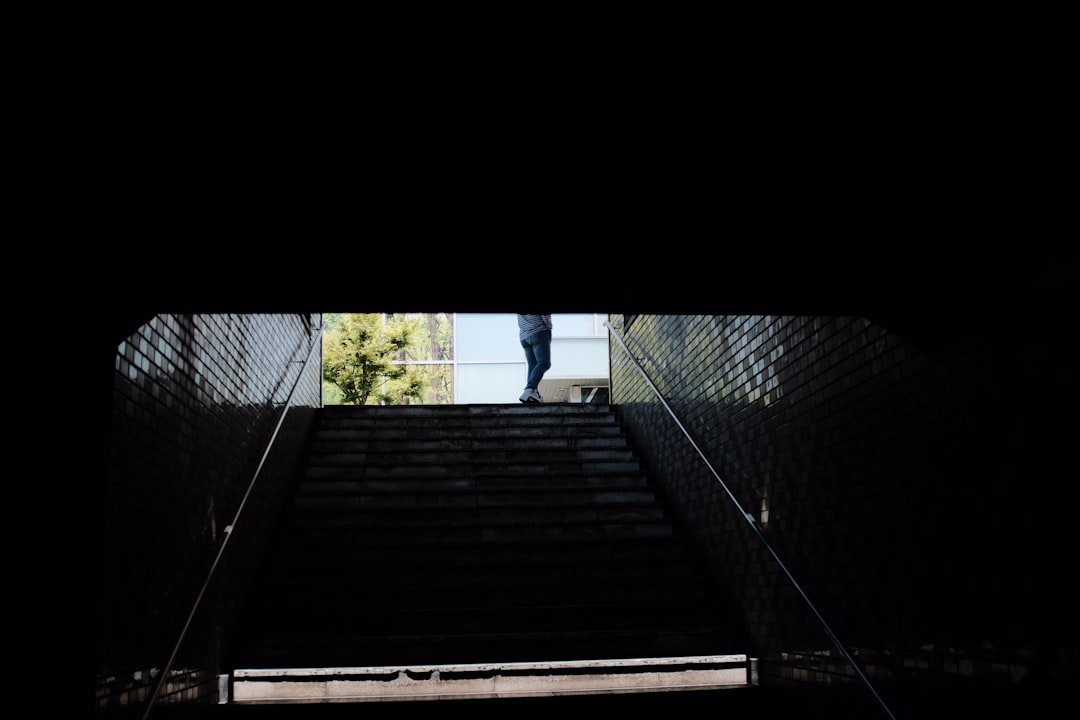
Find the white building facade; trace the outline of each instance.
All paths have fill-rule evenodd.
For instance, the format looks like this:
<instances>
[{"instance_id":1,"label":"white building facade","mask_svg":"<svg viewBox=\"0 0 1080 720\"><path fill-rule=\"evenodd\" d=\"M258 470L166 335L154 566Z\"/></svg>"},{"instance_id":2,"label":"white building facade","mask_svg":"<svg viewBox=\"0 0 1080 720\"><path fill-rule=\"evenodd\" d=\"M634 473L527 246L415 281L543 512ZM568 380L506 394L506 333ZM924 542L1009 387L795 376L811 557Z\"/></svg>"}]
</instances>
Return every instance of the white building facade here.
<instances>
[{"instance_id":1,"label":"white building facade","mask_svg":"<svg viewBox=\"0 0 1080 720\"><path fill-rule=\"evenodd\" d=\"M519 340L516 314L480 314L458 313L454 322L454 404L517 403L526 381L526 360ZM610 372L607 314L552 314L552 365L537 389L546 402L608 402Z\"/></svg>"}]
</instances>

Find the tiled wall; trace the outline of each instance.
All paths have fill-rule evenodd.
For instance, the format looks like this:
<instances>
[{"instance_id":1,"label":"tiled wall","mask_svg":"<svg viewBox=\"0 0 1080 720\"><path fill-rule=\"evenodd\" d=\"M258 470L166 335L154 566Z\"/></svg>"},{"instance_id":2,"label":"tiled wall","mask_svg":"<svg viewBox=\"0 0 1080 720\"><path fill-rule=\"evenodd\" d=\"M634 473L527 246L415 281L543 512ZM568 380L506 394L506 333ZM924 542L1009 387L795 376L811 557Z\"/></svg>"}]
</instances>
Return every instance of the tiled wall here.
<instances>
[{"instance_id":1,"label":"tiled wall","mask_svg":"<svg viewBox=\"0 0 1080 720\"><path fill-rule=\"evenodd\" d=\"M321 343L316 342L321 319L318 315L157 315L116 348L110 459L102 555L97 570L102 576L97 665L97 710L106 717L144 706L174 649L178 650L167 685L163 684L156 702L216 700L219 666L228 648L230 619L250 580L250 573L297 466L316 407L321 407ZM180 634L201 591L206 590L182 644ZM226 541L226 528L236 520L235 530ZM291 392L293 405L280 422ZM269 455L266 448L276 430L276 439ZM208 585L204 586L220 554L220 560Z\"/></svg>"},{"instance_id":2,"label":"tiled wall","mask_svg":"<svg viewBox=\"0 0 1080 720\"><path fill-rule=\"evenodd\" d=\"M1063 493L1080 478L1070 448L1077 446L1066 419L1077 396L1077 356L1072 328L1030 317L986 319L974 331L972 319L956 318L956 340L927 348L860 317L615 316L611 323L679 420L674 422L615 337L611 342L611 396L678 515L686 522L730 591L754 640L762 683L864 686L837 644L859 659L868 679L889 689L944 683L1034 683L1077 677L1077 593L1070 581L1075 544Z\"/></svg>"}]
</instances>

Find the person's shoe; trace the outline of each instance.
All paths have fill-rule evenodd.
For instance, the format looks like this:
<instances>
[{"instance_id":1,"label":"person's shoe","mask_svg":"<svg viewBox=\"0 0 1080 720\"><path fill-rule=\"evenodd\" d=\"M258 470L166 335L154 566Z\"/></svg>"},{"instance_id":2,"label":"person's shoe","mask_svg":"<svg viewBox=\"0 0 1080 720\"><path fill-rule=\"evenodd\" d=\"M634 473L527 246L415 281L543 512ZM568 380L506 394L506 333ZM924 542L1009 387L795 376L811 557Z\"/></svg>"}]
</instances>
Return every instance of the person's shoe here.
<instances>
[{"instance_id":1,"label":"person's shoe","mask_svg":"<svg viewBox=\"0 0 1080 720\"><path fill-rule=\"evenodd\" d=\"M537 390L530 388L526 388L519 399L522 403L542 403L542 399Z\"/></svg>"}]
</instances>

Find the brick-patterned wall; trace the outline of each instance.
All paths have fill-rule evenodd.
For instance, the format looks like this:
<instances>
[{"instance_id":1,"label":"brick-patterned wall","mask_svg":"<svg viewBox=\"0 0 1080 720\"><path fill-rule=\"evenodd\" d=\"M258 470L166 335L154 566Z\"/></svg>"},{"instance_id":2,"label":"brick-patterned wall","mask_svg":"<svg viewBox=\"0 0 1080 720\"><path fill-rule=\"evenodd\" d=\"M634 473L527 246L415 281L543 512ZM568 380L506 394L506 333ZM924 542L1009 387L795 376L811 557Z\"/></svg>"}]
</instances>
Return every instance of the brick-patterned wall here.
<instances>
[{"instance_id":1,"label":"brick-patterned wall","mask_svg":"<svg viewBox=\"0 0 1080 720\"><path fill-rule=\"evenodd\" d=\"M121 716L143 708L169 659L241 505L243 509L175 659L168 683L163 684L156 703L216 701L219 668L228 647L230 620L250 581L249 575L296 470L316 408L321 407L321 345L317 346L301 378L301 371L319 331L321 316L300 314L254 315L157 315L116 347L109 471L101 556L97 558L101 589L98 630L96 707L101 717ZM295 383L296 390L270 453L263 458ZM261 463L257 483L248 491Z\"/></svg>"},{"instance_id":2,"label":"brick-patterned wall","mask_svg":"<svg viewBox=\"0 0 1080 720\"><path fill-rule=\"evenodd\" d=\"M761 683L794 687L865 687L800 593L800 587L837 640L857 658L870 682L892 693L923 686L1054 682L1077 678L1080 594L1071 578L1075 545L1065 501L1078 477L1072 447L1078 368L1073 329L1050 319L1020 315L976 324L957 317L956 340L925 348L863 318L673 315L611 316L611 397L677 514L689 527L739 607L760 659ZM712 466L711 472L628 358L617 338L622 338ZM724 489L758 522L765 545Z\"/></svg>"}]
</instances>

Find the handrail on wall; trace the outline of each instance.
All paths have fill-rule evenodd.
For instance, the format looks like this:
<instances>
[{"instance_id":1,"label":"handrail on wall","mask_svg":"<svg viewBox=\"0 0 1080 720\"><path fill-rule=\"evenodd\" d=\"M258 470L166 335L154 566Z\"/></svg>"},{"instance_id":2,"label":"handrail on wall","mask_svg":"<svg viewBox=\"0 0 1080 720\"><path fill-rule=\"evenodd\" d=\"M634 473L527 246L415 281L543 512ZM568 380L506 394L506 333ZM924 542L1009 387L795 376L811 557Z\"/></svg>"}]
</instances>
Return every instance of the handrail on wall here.
<instances>
[{"instance_id":1,"label":"handrail on wall","mask_svg":"<svg viewBox=\"0 0 1080 720\"><path fill-rule=\"evenodd\" d=\"M224 538L201 588L170 656L160 675L148 700L146 709L143 715L143 720L149 717L162 687L168 676L183 641L226 548L246 503L254 487L283 423L297 389L307 367L316 350L321 344L321 338L328 324L324 322L316 333L311 346L287 398L277 423L234 516L233 521L224 528Z\"/></svg>"},{"instance_id":2,"label":"handrail on wall","mask_svg":"<svg viewBox=\"0 0 1080 720\"><path fill-rule=\"evenodd\" d=\"M759 525L751 514L745 511L684 426L647 373L631 352L623 339L609 322L605 321L604 325L608 328L612 337L619 343L627 357L633 364L679 428L746 521L818 620L829 638L844 656L867 688L890 718L895 718L891 712L846 648L837 637L769 543Z\"/></svg>"}]
</instances>

